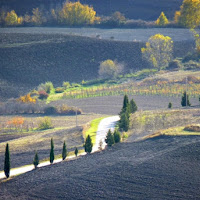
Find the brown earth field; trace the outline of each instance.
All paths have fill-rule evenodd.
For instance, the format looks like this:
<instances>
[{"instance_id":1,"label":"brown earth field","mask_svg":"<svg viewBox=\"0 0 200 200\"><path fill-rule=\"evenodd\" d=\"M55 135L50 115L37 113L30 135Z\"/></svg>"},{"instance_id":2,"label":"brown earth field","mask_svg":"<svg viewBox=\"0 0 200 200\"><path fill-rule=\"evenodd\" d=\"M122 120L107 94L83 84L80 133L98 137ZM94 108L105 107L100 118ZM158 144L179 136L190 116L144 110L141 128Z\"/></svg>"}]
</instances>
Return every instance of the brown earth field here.
<instances>
[{"instance_id":1,"label":"brown earth field","mask_svg":"<svg viewBox=\"0 0 200 200\"><path fill-rule=\"evenodd\" d=\"M121 111L123 99L123 96L105 96L101 97L90 98L80 99L71 99L61 100L49 103L51 104L49 105L59 105L66 104L70 106L75 106L82 109L84 113L96 113L100 114L117 115ZM171 102L174 108L178 109L181 108L181 97L169 97L157 95L152 96L140 95L129 95L129 100L134 99L138 107L138 110L150 110L167 109L169 102ZM195 107L199 107L199 102L198 98L190 98L191 105Z\"/></svg>"},{"instance_id":2,"label":"brown earth field","mask_svg":"<svg viewBox=\"0 0 200 200\"><path fill-rule=\"evenodd\" d=\"M56 86L62 86L63 81L76 82L80 82L83 80L89 80L98 78L98 72L100 63L105 60L109 59L116 60L121 63L124 63L126 72L141 70L145 68L149 68L148 64L142 58L141 53L141 49L144 45L144 42L106 40L102 39L68 35L50 33L48 34L40 34L40 28L36 34L32 34L16 33L14 28L10 33L0 33L0 40L0 100L3 100L14 97L18 97L25 94L36 87L40 84L45 82L50 81ZM194 43L189 40L187 41L178 41L174 42L174 57L182 57L188 53L188 51L193 51ZM183 35L182 37L187 37Z\"/></svg>"},{"instance_id":3,"label":"brown earth field","mask_svg":"<svg viewBox=\"0 0 200 200\"><path fill-rule=\"evenodd\" d=\"M187 199L199 199L200 192L199 190L200 184L199 180L200 166L200 137L161 137L156 139L152 139L140 142L122 143L116 145L103 152L85 156L73 161L61 163L38 169L11 179L1 183L0 199L18 199L22 200L33 199L123 199L137 199L141 200L158 199L180 200Z\"/></svg>"}]
</instances>

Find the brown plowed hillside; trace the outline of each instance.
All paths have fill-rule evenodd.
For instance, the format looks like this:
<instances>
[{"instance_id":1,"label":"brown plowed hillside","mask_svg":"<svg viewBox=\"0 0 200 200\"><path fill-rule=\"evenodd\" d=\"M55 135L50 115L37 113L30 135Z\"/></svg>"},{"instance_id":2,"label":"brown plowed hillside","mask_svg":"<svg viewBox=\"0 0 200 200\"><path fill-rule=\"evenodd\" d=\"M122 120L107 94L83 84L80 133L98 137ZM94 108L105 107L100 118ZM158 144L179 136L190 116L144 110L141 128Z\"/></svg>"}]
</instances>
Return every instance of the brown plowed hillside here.
<instances>
[{"instance_id":1,"label":"brown plowed hillside","mask_svg":"<svg viewBox=\"0 0 200 200\"><path fill-rule=\"evenodd\" d=\"M0 73L0 97L14 97L27 92L40 84L41 82L52 81L55 86L61 86L63 81L78 82L85 80L93 79L98 77L98 69L100 62L101 62L107 59L117 60L119 62L124 62L127 72L149 67L142 59L141 54L141 47L145 44L141 42L134 42L106 40L86 37L73 36L57 34L35 34L13 33L1 33L0 36ZM183 42L175 42L175 47L174 52L175 56L183 56L193 45L191 41L185 41Z\"/></svg>"},{"instance_id":2,"label":"brown plowed hillside","mask_svg":"<svg viewBox=\"0 0 200 200\"><path fill-rule=\"evenodd\" d=\"M146 0L82 0L79 2L93 6L98 15L109 15L115 11L119 11L124 14L127 18L132 19L155 20L156 20L162 11L164 11L168 18L172 20L174 16L175 11L180 9L179 8L182 3L182 0L165 0L161 1L157 0L150 0L152 1ZM21 0L0 0L0 7L4 6L10 9L15 9L18 14L22 15L26 13L31 13L32 9L38 7L45 9L49 9L54 8L59 5L61 6L66 0L25 0L27 1ZM71 0L74 1L76 0Z\"/></svg>"}]
</instances>

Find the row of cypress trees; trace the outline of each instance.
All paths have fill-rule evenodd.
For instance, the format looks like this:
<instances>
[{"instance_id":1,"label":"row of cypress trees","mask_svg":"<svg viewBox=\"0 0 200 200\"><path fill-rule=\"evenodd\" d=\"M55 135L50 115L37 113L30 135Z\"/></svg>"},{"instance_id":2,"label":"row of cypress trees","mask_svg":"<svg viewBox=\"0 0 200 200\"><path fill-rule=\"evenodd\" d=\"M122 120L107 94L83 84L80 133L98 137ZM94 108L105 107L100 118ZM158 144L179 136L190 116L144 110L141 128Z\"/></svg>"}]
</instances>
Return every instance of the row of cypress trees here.
<instances>
[{"instance_id":1,"label":"row of cypress trees","mask_svg":"<svg viewBox=\"0 0 200 200\"><path fill-rule=\"evenodd\" d=\"M126 95L124 95L123 106L119 115L120 116L119 127L120 130L127 132L129 128L129 124L130 122L129 117L130 119L130 114L136 112L137 110L138 109L136 104L134 100L133 99L129 102L128 96Z\"/></svg>"},{"instance_id":2,"label":"row of cypress trees","mask_svg":"<svg viewBox=\"0 0 200 200\"><path fill-rule=\"evenodd\" d=\"M10 175L10 156L9 145L7 142L5 152L4 169L5 176L8 178ZM53 138L51 138L51 142L50 157L50 163L52 164L54 160L54 145ZM64 161L67 156L67 147L65 142L65 140L63 144L62 154L62 158ZM35 168L36 169L39 164L39 157L37 152L36 150L33 162L33 164ZM78 151L77 147L76 147L74 152L76 156L78 155Z\"/></svg>"}]
</instances>

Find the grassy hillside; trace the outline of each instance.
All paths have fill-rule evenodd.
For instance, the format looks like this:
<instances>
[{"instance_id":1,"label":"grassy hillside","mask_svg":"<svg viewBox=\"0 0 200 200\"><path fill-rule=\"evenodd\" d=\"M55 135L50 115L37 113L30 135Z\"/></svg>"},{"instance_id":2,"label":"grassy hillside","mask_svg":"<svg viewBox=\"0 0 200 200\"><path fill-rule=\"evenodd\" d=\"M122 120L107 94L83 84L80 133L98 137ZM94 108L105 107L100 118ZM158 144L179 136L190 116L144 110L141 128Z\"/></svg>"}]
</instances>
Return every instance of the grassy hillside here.
<instances>
[{"instance_id":1,"label":"grassy hillside","mask_svg":"<svg viewBox=\"0 0 200 200\"><path fill-rule=\"evenodd\" d=\"M57 86L61 86L63 81L78 82L85 80L93 79L98 77L98 69L100 62L109 59L116 60L125 64L127 71L133 70L133 71L144 68L149 66L142 60L140 48L145 44L137 42L127 42L108 40L104 40L93 38L52 34L24 34L16 33L0 34L0 35L1 42L0 49L0 63L1 61L0 70L1 71L0 78L0 97L15 97L21 94L23 94L36 87L42 82L51 81ZM182 56L193 46L192 42L175 42L175 47L174 52L175 56Z\"/></svg>"},{"instance_id":2,"label":"grassy hillside","mask_svg":"<svg viewBox=\"0 0 200 200\"><path fill-rule=\"evenodd\" d=\"M148 1L150 0L94 0L81 0L81 3L92 5L97 12L98 15L109 15L115 11L119 11L124 14L127 18L132 19L155 20L156 20L162 11L164 11L169 19L173 19L174 15L174 12L179 9L180 5L182 4L182 0L168 0L164 1L154 0ZM0 7L4 6L5 7L16 10L16 12L20 14L24 14L27 12L31 13L32 9L38 7L45 9L55 8L56 6L60 6L66 0L25 0L27 1L19 0L1 0L0 3ZM71 0L74 1L76 0Z\"/></svg>"}]
</instances>

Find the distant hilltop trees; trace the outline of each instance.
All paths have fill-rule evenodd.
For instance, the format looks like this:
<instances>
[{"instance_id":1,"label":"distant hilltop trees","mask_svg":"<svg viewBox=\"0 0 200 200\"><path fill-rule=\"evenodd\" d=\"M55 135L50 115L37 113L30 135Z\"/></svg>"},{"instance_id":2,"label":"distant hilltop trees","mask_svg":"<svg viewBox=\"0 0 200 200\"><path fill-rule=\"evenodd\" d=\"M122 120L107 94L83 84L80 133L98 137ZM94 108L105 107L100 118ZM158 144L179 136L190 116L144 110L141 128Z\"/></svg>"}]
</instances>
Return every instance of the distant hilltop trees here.
<instances>
[{"instance_id":1,"label":"distant hilltop trees","mask_svg":"<svg viewBox=\"0 0 200 200\"><path fill-rule=\"evenodd\" d=\"M33 8L31 14L27 14L20 16L13 10L9 10L5 8L0 8L0 26L42 26L61 25L74 26L95 25L99 25L111 27L119 27L123 26L132 27L153 27L160 26L177 27L197 28L200 24L200 0L184 0L179 11L174 12L174 21L169 21L167 17L164 12L161 12L160 16L154 21L131 20L126 18L123 14L116 10L109 16L101 16L101 18L96 15L96 12L92 6L86 5L81 4L79 1L75 2L66 1L62 6L54 8L50 10L46 10L43 8Z\"/></svg>"}]
</instances>

